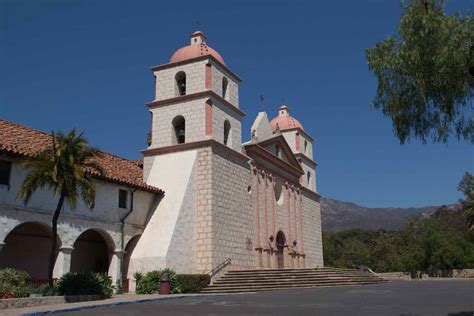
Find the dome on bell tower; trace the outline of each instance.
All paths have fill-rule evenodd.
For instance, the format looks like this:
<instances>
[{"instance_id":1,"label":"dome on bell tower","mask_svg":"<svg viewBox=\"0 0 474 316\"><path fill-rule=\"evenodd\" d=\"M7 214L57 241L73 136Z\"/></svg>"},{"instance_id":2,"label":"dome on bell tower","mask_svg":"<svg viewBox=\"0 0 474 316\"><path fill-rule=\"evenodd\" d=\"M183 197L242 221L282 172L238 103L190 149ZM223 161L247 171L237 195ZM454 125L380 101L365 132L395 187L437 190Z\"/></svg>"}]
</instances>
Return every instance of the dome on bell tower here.
<instances>
[{"instance_id":1,"label":"dome on bell tower","mask_svg":"<svg viewBox=\"0 0 474 316\"><path fill-rule=\"evenodd\" d=\"M304 131L304 129L301 123L289 114L288 107L284 104L280 106L278 116L274 118L270 121L270 124L274 132L277 129L281 131L295 128L299 128Z\"/></svg>"},{"instance_id":2,"label":"dome on bell tower","mask_svg":"<svg viewBox=\"0 0 474 316\"><path fill-rule=\"evenodd\" d=\"M191 59L202 56L208 55L212 56L220 62L225 65L224 59L222 57L218 52L207 45L206 41L207 39L203 32L197 31L190 35L190 45L177 49L173 54L170 59L169 63L174 63Z\"/></svg>"}]
</instances>

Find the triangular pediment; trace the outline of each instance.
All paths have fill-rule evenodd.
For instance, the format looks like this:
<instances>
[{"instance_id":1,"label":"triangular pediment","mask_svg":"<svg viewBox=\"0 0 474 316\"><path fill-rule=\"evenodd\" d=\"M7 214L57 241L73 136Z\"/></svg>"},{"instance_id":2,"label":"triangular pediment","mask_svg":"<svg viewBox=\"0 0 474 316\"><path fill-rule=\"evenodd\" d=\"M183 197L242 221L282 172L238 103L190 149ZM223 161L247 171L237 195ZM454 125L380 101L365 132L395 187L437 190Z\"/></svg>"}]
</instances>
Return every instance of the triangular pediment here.
<instances>
[{"instance_id":1,"label":"triangular pediment","mask_svg":"<svg viewBox=\"0 0 474 316\"><path fill-rule=\"evenodd\" d=\"M267 154L271 154L275 159L293 167L295 171L300 171L298 172L304 173L300 164L284 137L280 134L269 139L259 142L254 142L246 146L255 146L259 148Z\"/></svg>"}]
</instances>

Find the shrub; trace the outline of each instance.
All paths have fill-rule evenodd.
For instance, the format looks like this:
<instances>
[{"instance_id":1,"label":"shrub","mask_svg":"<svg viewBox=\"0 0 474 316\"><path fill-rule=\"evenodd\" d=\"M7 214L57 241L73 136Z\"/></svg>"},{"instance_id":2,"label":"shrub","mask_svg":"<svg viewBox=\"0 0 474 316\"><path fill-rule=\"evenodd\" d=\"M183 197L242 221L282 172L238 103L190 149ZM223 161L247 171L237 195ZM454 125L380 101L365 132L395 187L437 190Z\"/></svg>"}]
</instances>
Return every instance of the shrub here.
<instances>
[{"instance_id":1,"label":"shrub","mask_svg":"<svg viewBox=\"0 0 474 316\"><path fill-rule=\"evenodd\" d=\"M50 287L49 284L43 284L39 285L32 285L30 288L29 294L40 294L43 296L53 296L57 295L57 292L55 287Z\"/></svg>"},{"instance_id":2,"label":"shrub","mask_svg":"<svg viewBox=\"0 0 474 316\"><path fill-rule=\"evenodd\" d=\"M0 271L0 298L11 298L24 297L28 296L31 288L32 282L30 275L27 272L10 268L6 268L1 270Z\"/></svg>"},{"instance_id":3,"label":"shrub","mask_svg":"<svg viewBox=\"0 0 474 316\"><path fill-rule=\"evenodd\" d=\"M99 295L105 297L111 297L114 289L111 277L101 273L85 272L71 272L62 276L56 283L56 289L60 295Z\"/></svg>"},{"instance_id":4,"label":"shrub","mask_svg":"<svg viewBox=\"0 0 474 316\"><path fill-rule=\"evenodd\" d=\"M207 286L210 282L211 278L209 275L205 274L178 274L177 277L178 282L180 285L181 293L196 293L200 292L200 290Z\"/></svg>"},{"instance_id":5,"label":"shrub","mask_svg":"<svg viewBox=\"0 0 474 316\"><path fill-rule=\"evenodd\" d=\"M133 274L136 280L136 294L150 294L159 291L160 285L160 279L163 274L167 273L171 281L171 293L176 294L181 292L180 285L175 271L167 268L160 270L156 270L148 272L144 275L140 273Z\"/></svg>"}]
</instances>

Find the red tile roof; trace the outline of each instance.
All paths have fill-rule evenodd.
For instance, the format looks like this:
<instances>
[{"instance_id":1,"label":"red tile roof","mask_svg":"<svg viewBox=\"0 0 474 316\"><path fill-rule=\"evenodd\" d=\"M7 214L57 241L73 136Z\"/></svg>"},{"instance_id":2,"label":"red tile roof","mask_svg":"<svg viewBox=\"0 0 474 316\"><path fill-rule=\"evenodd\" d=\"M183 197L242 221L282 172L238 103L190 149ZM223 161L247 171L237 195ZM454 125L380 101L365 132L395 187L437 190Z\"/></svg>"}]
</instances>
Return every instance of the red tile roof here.
<instances>
[{"instance_id":1,"label":"red tile roof","mask_svg":"<svg viewBox=\"0 0 474 316\"><path fill-rule=\"evenodd\" d=\"M49 134L20 125L1 119L0 120L0 152L11 156L28 157L32 157L52 144L52 138ZM106 173L101 176L93 175L97 178L107 181L151 192L163 194L164 192L159 188L146 184L143 180L143 173L142 166L135 160L128 160L102 151L96 158Z\"/></svg>"}]
</instances>

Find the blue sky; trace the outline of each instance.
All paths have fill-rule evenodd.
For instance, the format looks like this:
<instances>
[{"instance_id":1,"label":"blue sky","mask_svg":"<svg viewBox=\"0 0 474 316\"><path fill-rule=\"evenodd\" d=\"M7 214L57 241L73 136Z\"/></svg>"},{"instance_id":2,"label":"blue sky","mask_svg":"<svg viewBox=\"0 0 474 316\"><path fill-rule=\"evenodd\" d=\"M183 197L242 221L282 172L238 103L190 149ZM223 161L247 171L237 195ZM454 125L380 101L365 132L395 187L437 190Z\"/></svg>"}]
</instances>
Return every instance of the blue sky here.
<instances>
[{"instance_id":1,"label":"blue sky","mask_svg":"<svg viewBox=\"0 0 474 316\"><path fill-rule=\"evenodd\" d=\"M144 103L153 99L153 76L149 68L154 65L166 63L174 50L188 44L188 35L197 29L197 20L208 38L208 44L220 52L229 67L243 78L240 91L241 109L247 113L243 125L243 140L248 140L250 126L259 109L259 94L265 94L265 108L272 118L284 97L292 115L301 121L305 128L315 139L315 157L318 163L318 189L323 196L349 201L372 207L392 206L397 207L436 205L454 202L462 196L455 190L464 171L474 172L474 152L471 144L453 139L447 144L422 144L416 140L402 146L393 134L391 122L369 106L376 90L376 81L368 69L363 50L393 33L402 10L397 0L324 1L196 1L22 0L10 1L0 0L0 117L44 131L55 129L67 130L73 127L84 130L90 142L101 149L128 158L140 158L139 150L145 148L145 135L149 128L149 115ZM469 9L469 0L453 0L448 3L448 11Z\"/></svg>"}]
</instances>

